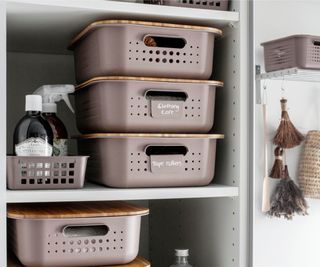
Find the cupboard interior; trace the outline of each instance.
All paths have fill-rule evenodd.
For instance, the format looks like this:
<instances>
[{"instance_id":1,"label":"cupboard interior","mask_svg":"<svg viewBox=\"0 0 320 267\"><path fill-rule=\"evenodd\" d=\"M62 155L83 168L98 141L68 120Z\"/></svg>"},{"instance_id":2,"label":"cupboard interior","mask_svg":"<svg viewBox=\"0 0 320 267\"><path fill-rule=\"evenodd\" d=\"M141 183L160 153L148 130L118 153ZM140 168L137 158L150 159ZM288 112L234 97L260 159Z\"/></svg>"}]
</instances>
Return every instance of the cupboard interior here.
<instances>
[{"instance_id":1,"label":"cupboard interior","mask_svg":"<svg viewBox=\"0 0 320 267\"><path fill-rule=\"evenodd\" d=\"M198 267L217 266L230 267L239 265L239 198L211 198L209 199L156 200L134 202L150 208L150 215L143 219L141 230L140 255L149 259L154 267L162 267L169 266L172 262L174 248L191 248L191 261L193 265ZM17 44L10 39L12 28L8 27L7 68L7 154L12 154L12 137L15 125L24 113L25 94L30 94L40 86L44 84L67 83L75 84L74 76L73 55L66 53L43 53L47 50L35 45L35 49L30 49L30 41L23 50L23 39L19 39L19 49L15 49ZM238 50L235 40L238 36L236 30L229 32L225 37L219 40L216 46L215 63L215 79L219 79L225 82L224 88L217 89L215 124L213 132L226 134L225 140L219 142L217 150L216 173L213 183L235 186L239 186L239 171L238 160L240 155L239 148L239 79L238 75L239 65L239 59L234 57ZM58 115L66 125L70 136L78 135L73 114L69 111L65 104L58 104ZM71 140L70 153L76 154L76 142ZM52 42L52 51L59 51L60 47L56 50ZM28 40L28 32L24 33ZM71 100L73 105L72 95Z\"/></svg>"}]
</instances>

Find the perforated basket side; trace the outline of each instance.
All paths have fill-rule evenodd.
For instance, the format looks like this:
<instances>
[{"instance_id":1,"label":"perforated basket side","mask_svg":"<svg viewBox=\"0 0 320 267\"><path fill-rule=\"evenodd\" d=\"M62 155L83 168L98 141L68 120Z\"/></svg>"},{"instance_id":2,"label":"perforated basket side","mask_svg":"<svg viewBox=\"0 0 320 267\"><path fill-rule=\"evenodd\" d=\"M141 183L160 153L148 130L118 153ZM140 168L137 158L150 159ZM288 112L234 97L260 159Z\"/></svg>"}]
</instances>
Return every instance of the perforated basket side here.
<instances>
[{"instance_id":1,"label":"perforated basket side","mask_svg":"<svg viewBox=\"0 0 320 267\"><path fill-rule=\"evenodd\" d=\"M29 157L7 156L7 185L9 189L71 189L82 188L84 183L87 162L88 156L74 156L52 157Z\"/></svg>"},{"instance_id":2,"label":"perforated basket side","mask_svg":"<svg viewBox=\"0 0 320 267\"><path fill-rule=\"evenodd\" d=\"M15 254L25 266L39 266L43 267L64 266L99 266L106 265L125 264L131 262L137 256L139 247L140 227L141 216L123 216L121 217L83 218L67 219L48 219L40 220L32 219L10 220L11 230ZM93 231L88 229L103 226L107 227L108 232L103 234L98 231ZM71 234L65 229L72 228Z\"/></svg>"},{"instance_id":3,"label":"perforated basket side","mask_svg":"<svg viewBox=\"0 0 320 267\"><path fill-rule=\"evenodd\" d=\"M75 46L74 53L77 82L81 83L94 77L110 75L140 76L149 77L183 78L200 79L207 79L211 76L213 67L214 43L215 33L208 31L181 29L136 25L133 24L129 25L121 24L123 25L102 25L98 28L91 31L89 35L82 38ZM157 39L161 39L162 44L160 47L160 43ZM151 41L146 45L146 40Z\"/></svg>"},{"instance_id":4,"label":"perforated basket side","mask_svg":"<svg viewBox=\"0 0 320 267\"><path fill-rule=\"evenodd\" d=\"M228 10L228 5L229 1L227 0L164 0L163 2L165 5L172 6L187 7L192 8L209 9L216 10L220 10L224 11Z\"/></svg>"},{"instance_id":5,"label":"perforated basket side","mask_svg":"<svg viewBox=\"0 0 320 267\"><path fill-rule=\"evenodd\" d=\"M320 69L320 37L316 36L304 35L296 35L272 41L262 44L264 48L265 68L267 72L290 68L296 67L300 68L309 69Z\"/></svg>"},{"instance_id":6,"label":"perforated basket side","mask_svg":"<svg viewBox=\"0 0 320 267\"><path fill-rule=\"evenodd\" d=\"M186 133L206 133L212 128L214 121L215 94L216 88L214 85L201 84L174 83L139 81L125 81L127 80L109 81L107 80L94 83L89 86L78 91L75 96L77 126L80 132L84 133L107 132L138 132L177 133L181 132Z\"/></svg>"},{"instance_id":7,"label":"perforated basket side","mask_svg":"<svg viewBox=\"0 0 320 267\"><path fill-rule=\"evenodd\" d=\"M213 180L215 169L216 147L216 139L196 138L133 138L130 137L126 138L115 138L81 139L78 140L78 148L80 152L90 155L90 159L88 163L88 179L98 183L113 187L127 188L128 187L155 187L190 186L202 186L207 185ZM155 149L152 151L148 149L146 148ZM118 157L115 157L115 150ZM164 152L170 150L167 154Z\"/></svg>"}]
</instances>

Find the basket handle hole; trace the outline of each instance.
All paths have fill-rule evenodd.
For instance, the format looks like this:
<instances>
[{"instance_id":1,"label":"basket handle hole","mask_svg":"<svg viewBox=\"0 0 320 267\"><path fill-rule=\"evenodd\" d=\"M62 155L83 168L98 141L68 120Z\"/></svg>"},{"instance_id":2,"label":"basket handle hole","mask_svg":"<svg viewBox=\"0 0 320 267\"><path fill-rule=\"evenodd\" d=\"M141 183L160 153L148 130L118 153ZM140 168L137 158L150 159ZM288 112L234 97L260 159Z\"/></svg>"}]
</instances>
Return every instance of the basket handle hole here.
<instances>
[{"instance_id":1,"label":"basket handle hole","mask_svg":"<svg viewBox=\"0 0 320 267\"><path fill-rule=\"evenodd\" d=\"M185 92L179 91L168 91L152 90L148 90L145 94L146 99L155 100L164 100L187 101L185 100L189 97L188 96Z\"/></svg>"},{"instance_id":2,"label":"basket handle hole","mask_svg":"<svg viewBox=\"0 0 320 267\"><path fill-rule=\"evenodd\" d=\"M181 49L185 47L186 45L186 41L184 38L176 37L157 36L151 35L146 35L143 39L144 44L149 47L155 47L174 48Z\"/></svg>"},{"instance_id":3,"label":"basket handle hole","mask_svg":"<svg viewBox=\"0 0 320 267\"><path fill-rule=\"evenodd\" d=\"M154 145L156 146L151 145L146 147L145 152L148 156L155 155L186 155L188 151L188 148L184 146L175 146L177 145L168 146Z\"/></svg>"},{"instance_id":4,"label":"basket handle hole","mask_svg":"<svg viewBox=\"0 0 320 267\"><path fill-rule=\"evenodd\" d=\"M315 46L320 46L320 41L314 40L313 43Z\"/></svg>"},{"instance_id":5,"label":"basket handle hole","mask_svg":"<svg viewBox=\"0 0 320 267\"><path fill-rule=\"evenodd\" d=\"M65 226L63 229L63 235L67 237L82 237L103 236L107 235L109 231L109 227L105 225L68 225L70 226Z\"/></svg>"}]
</instances>

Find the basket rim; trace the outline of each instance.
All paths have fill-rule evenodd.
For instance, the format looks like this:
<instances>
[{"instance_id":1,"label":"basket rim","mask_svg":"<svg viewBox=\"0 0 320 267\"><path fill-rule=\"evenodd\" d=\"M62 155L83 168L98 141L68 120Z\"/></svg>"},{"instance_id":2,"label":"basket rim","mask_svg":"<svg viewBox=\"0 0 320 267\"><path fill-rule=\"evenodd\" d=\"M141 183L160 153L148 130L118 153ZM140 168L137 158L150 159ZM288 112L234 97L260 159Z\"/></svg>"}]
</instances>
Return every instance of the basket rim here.
<instances>
[{"instance_id":1,"label":"basket rim","mask_svg":"<svg viewBox=\"0 0 320 267\"><path fill-rule=\"evenodd\" d=\"M108 81L127 81L148 82L153 82L166 83L197 84L210 85L218 87L223 87L224 83L220 81L209 80L205 80L183 79L164 78L148 77L144 77L124 76L99 76L101 77L96 77L82 83L76 86L76 91L78 91L94 83L96 83Z\"/></svg>"},{"instance_id":2,"label":"basket rim","mask_svg":"<svg viewBox=\"0 0 320 267\"><path fill-rule=\"evenodd\" d=\"M200 139L224 139L224 135L222 134L172 134L166 133L162 134L152 133L94 133L92 134L84 134L79 136L75 136L74 138L79 139L93 139L114 138L175 138Z\"/></svg>"},{"instance_id":3,"label":"basket rim","mask_svg":"<svg viewBox=\"0 0 320 267\"><path fill-rule=\"evenodd\" d=\"M261 43L261 46L263 46L271 44L277 42L286 40L294 38L307 38L307 37L311 38L315 38L319 39L320 42L320 36L313 35L307 34L293 34L295 35L290 35L288 36L275 39Z\"/></svg>"},{"instance_id":4,"label":"basket rim","mask_svg":"<svg viewBox=\"0 0 320 267\"><path fill-rule=\"evenodd\" d=\"M204 31L212 33L216 35L221 36L222 34L222 30L216 28L203 26L198 26L181 24L165 23L157 22L153 22L134 20L99 20L101 21L96 21L92 23L87 26L77 35L73 38L68 47L68 49L72 50L77 42L84 37L91 31L100 26L111 25L126 25L124 24L130 25L151 26L155 27L168 28L174 28L187 30Z\"/></svg>"}]
</instances>

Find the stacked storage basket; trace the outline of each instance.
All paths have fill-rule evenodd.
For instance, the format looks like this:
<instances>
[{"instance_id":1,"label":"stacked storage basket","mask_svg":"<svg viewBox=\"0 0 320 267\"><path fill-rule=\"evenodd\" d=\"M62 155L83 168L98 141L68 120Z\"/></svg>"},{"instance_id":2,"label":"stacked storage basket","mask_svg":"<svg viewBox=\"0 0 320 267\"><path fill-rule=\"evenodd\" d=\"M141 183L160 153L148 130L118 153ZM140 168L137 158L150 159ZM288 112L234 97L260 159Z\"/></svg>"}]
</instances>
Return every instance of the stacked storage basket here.
<instances>
[{"instance_id":1,"label":"stacked storage basket","mask_svg":"<svg viewBox=\"0 0 320 267\"><path fill-rule=\"evenodd\" d=\"M214 118L214 108L216 88L223 86L222 82L208 80L212 75L215 37L223 33L216 28L162 23L122 20L108 20L93 23L86 27L71 43L71 47L74 51L75 59L76 78L79 84L75 93L77 126L82 135L78 140L79 153L90 155L87 176L91 181L113 187L158 187L181 186L202 186L210 183L214 175L217 139L223 138L223 135L207 134L213 126Z\"/></svg>"},{"instance_id":2,"label":"stacked storage basket","mask_svg":"<svg viewBox=\"0 0 320 267\"><path fill-rule=\"evenodd\" d=\"M138 253L140 233L140 227L141 217L147 215L149 210L145 208L121 202L92 202L90 203L72 203L12 204L8 205L9 232L11 244L14 252L22 264L29 267L36 266L40 267L69 266L98 266L127 264L126 267L133 266L147 267L151 265L146 261L139 258L135 259Z\"/></svg>"}]
</instances>

